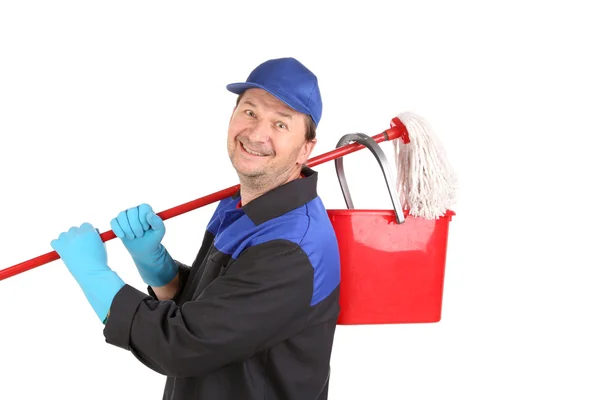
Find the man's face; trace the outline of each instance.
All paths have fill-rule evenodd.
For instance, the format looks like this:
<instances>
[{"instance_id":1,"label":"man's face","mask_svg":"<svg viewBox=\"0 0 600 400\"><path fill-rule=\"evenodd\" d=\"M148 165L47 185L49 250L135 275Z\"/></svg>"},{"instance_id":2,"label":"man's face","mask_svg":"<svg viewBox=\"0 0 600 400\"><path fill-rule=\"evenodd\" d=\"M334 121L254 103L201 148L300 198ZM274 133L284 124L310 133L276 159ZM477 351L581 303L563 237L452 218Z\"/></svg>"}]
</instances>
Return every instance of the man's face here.
<instances>
[{"instance_id":1,"label":"man's face","mask_svg":"<svg viewBox=\"0 0 600 400\"><path fill-rule=\"evenodd\" d=\"M304 114L295 111L264 90L254 88L246 90L232 114L229 126L227 143L229 156L234 167L241 178L252 178L258 184L266 185L284 180L298 167L305 163L314 147L316 141L306 142L305 137L307 126Z\"/></svg>"}]
</instances>

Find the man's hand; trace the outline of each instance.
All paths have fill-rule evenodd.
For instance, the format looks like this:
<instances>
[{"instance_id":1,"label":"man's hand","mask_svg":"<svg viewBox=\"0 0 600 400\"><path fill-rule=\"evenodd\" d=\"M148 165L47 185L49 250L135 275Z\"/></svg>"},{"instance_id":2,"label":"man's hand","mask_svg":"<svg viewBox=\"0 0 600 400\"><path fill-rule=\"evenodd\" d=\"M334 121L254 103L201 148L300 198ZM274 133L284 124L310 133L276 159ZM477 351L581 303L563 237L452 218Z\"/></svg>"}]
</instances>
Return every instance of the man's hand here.
<instances>
[{"instance_id":1,"label":"man's hand","mask_svg":"<svg viewBox=\"0 0 600 400\"><path fill-rule=\"evenodd\" d=\"M99 318L104 322L115 295L125 284L115 272L110 269L107 263L107 254L105 246L97 230L90 224L86 222L79 227L72 227L66 232L61 233L58 238L51 241L51 247L57 252L68 269L80 286L89 302Z\"/></svg>"},{"instance_id":2,"label":"man's hand","mask_svg":"<svg viewBox=\"0 0 600 400\"><path fill-rule=\"evenodd\" d=\"M121 241L133 259L144 282L150 286L157 287L163 286L172 281L177 273L177 268L173 260L161 242L165 234L165 226L162 220L152 209L149 205L145 203L121 212L110 223L112 230Z\"/></svg>"}]
</instances>

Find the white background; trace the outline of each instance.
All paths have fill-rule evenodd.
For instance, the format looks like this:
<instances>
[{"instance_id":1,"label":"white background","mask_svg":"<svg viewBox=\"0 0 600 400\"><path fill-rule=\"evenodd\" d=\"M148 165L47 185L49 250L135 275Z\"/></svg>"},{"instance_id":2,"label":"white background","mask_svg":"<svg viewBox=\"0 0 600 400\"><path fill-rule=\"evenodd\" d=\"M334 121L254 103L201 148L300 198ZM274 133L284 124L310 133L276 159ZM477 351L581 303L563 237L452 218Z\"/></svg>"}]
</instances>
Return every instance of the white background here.
<instances>
[{"instance_id":1,"label":"white background","mask_svg":"<svg viewBox=\"0 0 600 400\"><path fill-rule=\"evenodd\" d=\"M414 111L427 119L441 139L459 179L460 189L449 239L442 322L433 325L339 326L332 359L331 399L530 399L537 398L600 399L598 219L599 49L600 30L592 1L444 2L412 1L339 3L297 2L157 2L5 1L0 6L0 162L1 190L0 268L6 268L50 251L49 242L70 227L88 221L104 232L119 211L146 201L158 212L238 183L225 151L226 125L236 97L224 89L227 83L245 79L250 70L268 58L296 56L319 76L325 106L314 155L331 150L342 135L351 132L380 133L399 112ZM0 282L0 397L8 399L160 399L164 379L138 363L130 353L104 343L101 324L63 264L58 260ZM383 178L368 150L348 157L345 163L356 206L362 208L391 208ZM214 205L168 220L165 244L178 259L191 263ZM145 289L119 241L107 242L110 266L129 284ZM321 194L328 208L345 208L332 162L319 166Z\"/></svg>"}]
</instances>

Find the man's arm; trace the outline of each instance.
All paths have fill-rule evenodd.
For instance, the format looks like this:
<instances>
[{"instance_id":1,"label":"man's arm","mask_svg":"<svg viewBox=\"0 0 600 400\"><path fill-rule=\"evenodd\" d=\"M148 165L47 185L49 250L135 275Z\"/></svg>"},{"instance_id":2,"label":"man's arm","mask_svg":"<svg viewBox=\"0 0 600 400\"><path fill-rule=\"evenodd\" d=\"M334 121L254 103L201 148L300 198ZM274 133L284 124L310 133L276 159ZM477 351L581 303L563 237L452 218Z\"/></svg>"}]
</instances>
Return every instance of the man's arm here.
<instances>
[{"instance_id":1,"label":"man's arm","mask_svg":"<svg viewBox=\"0 0 600 400\"><path fill-rule=\"evenodd\" d=\"M107 342L131 351L141 362L161 374L180 377L200 376L229 363L249 357L257 352L289 337L303 328L306 322L313 292L314 271L306 254L297 244L283 240L276 240L248 248L229 268L227 272L208 286L199 297L178 307L174 301L157 301L128 285L117 294L112 304L111 314L103 331Z\"/></svg>"},{"instance_id":2,"label":"man's arm","mask_svg":"<svg viewBox=\"0 0 600 400\"><path fill-rule=\"evenodd\" d=\"M180 284L180 275L178 271L175 278L166 285L158 287L151 287L153 292L158 300L169 300L173 299L179 290Z\"/></svg>"},{"instance_id":3,"label":"man's arm","mask_svg":"<svg viewBox=\"0 0 600 400\"><path fill-rule=\"evenodd\" d=\"M148 286L148 292L150 295L158 300L172 300L177 301L191 273L192 267L174 259L172 260L177 268L177 272L174 278L170 282L163 286ZM211 246L215 236L211 231L206 230L204 234L203 241L192 266L193 266L202 262ZM199 269L196 273L202 273Z\"/></svg>"}]
</instances>

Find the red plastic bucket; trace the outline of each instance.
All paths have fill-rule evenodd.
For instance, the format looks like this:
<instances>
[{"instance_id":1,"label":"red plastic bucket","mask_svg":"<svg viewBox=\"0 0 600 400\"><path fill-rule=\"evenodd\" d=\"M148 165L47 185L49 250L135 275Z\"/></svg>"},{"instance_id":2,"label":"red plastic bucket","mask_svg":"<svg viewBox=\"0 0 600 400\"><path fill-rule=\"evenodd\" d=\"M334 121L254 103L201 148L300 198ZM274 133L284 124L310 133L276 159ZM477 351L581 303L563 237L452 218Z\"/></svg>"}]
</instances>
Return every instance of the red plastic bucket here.
<instances>
[{"instance_id":1,"label":"red plastic bucket","mask_svg":"<svg viewBox=\"0 0 600 400\"><path fill-rule=\"evenodd\" d=\"M364 134L350 134L343 137L337 145L342 146L351 141L356 141L364 145L375 155L384 173L394 208L393 210L357 210L353 207L343 172L342 158L336 159L336 169L348 209L327 211L335 230L339 245L341 260L340 306L339 325L417 323L440 322L441 316L449 224L455 212L448 210L445 216L432 220L407 215L408 211L402 212L392 186L385 156L374 140Z\"/></svg>"}]
</instances>

